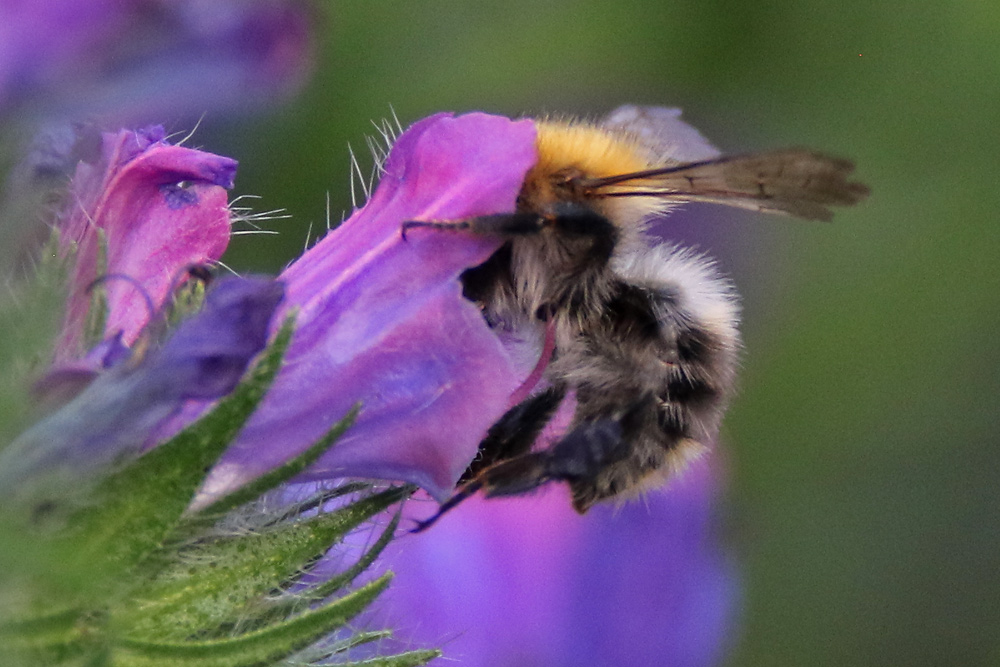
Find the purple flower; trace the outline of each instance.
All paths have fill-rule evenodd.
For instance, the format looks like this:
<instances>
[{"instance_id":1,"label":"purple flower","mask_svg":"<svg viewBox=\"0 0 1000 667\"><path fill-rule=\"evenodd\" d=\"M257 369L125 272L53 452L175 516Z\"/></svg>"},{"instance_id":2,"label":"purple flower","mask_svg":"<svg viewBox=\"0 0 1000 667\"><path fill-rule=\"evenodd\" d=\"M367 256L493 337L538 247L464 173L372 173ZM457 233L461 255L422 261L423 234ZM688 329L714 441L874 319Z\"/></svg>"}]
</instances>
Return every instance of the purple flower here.
<instances>
[{"instance_id":1,"label":"purple flower","mask_svg":"<svg viewBox=\"0 0 1000 667\"><path fill-rule=\"evenodd\" d=\"M281 98L298 89L310 69L312 51L309 10L303 2L284 0L45 0L0 0L0 112L28 104L48 115L70 118L101 116L106 122L131 123L181 116L195 117L213 109L243 109Z\"/></svg>"},{"instance_id":2,"label":"purple flower","mask_svg":"<svg viewBox=\"0 0 1000 667\"><path fill-rule=\"evenodd\" d=\"M399 138L386 161L382 181L366 205L296 261L279 277L287 286L286 310L297 312L297 328L282 370L262 405L211 476L205 488L206 496L239 486L308 447L357 402L363 407L355 426L303 477L308 480L353 476L409 481L419 484L439 499L447 497L473 456L485 431L503 412L524 374L485 322L475 305L461 297L460 272L485 260L501 241L458 234L414 233L403 241L400 224L410 219L456 219L513 208L523 178L536 159L533 123L480 114L453 117L442 113L415 124Z\"/></svg>"},{"instance_id":3,"label":"purple flower","mask_svg":"<svg viewBox=\"0 0 1000 667\"><path fill-rule=\"evenodd\" d=\"M547 666L705 667L719 663L726 650L725 638L732 622L735 583L714 534L712 508L717 482L705 461L693 465L667 488L619 508L598 505L582 518L571 509L568 494L556 487L525 498L496 500L470 499L425 532L402 537L391 543L382 559L397 575L382 601L379 622L391 623L402 646L440 645L446 656L467 667Z\"/></svg>"},{"instance_id":4,"label":"purple flower","mask_svg":"<svg viewBox=\"0 0 1000 667\"><path fill-rule=\"evenodd\" d=\"M446 498L472 459L485 430L507 409L536 359L521 357L510 336L499 337L486 323L475 305L461 297L460 272L487 259L502 241L418 228L403 241L400 224L413 219L452 219L512 210L526 172L536 161L534 123L475 113L456 117L442 113L413 125L396 143L384 165L384 176L369 203L307 252L280 276L287 289L280 315L271 322L271 334L285 315L296 314L296 331L285 364L257 412L213 471L195 504L203 504L271 469L310 446L358 402L362 409L356 424L299 481L306 482L356 476L414 482L438 499ZM562 486L524 498L485 501L474 497L447 515L431 531L397 540L390 548L389 565L398 573L382 608L406 645L439 645L466 665L663 665L699 666L717 664L731 613L733 581L715 543L711 511L717 481L703 462L666 490L617 511L602 505L583 518L574 513ZM193 389L184 396L194 400L158 434L159 437L189 423L223 387L199 372L213 366L229 378L241 366L221 353L252 348L236 329L228 338L222 325L206 324L177 333L149 364L149 373ZM192 184L166 179L167 188L144 188L137 205L182 225L169 211L195 212L224 183L225 161L212 155L204 171L186 170L182 179ZM133 288L112 297L109 336L119 329L136 335L150 315ZM122 262L119 273L133 275L159 301L172 284L169 271L143 271L159 242L135 247L134 263ZM203 351L215 362L186 364L173 351ZM116 356L115 344L94 352L102 361ZM130 245L145 236L118 235L131 259ZM137 142L136 155L143 156L154 140ZM96 184L116 183L92 172Z\"/></svg>"},{"instance_id":5,"label":"purple flower","mask_svg":"<svg viewBox=\"0 0 1000 667\"><path fill-rule=\"evenodd\" d=\"M298 327L283 370L261 408L212 475L199 502L254 477L315 440L357 400L363 407L357 423L303 480L358 476L415 481L439 500L451 492L487 427L504 411L535 360L514 362L506 335L501 341L485 326L479 312L461 297L457 279L462 270L487 258L498 241L441 232L414 233L403 242L398 225L407 219L451 219L511 209L525 173L535 160L533 125L479 114L456 117L440 115L419 122L398 140L386 164L383 180L369 203L282 274L289 287L286 307L298 309ZM428 531L396 540L384 561L398 575L380 607L405 647L442 645L447 655L471 666L590 665L672 665L700 667L719 663L733 612L733 579L715 539L712 507L717 481L705 462L696 464L668 489L619 510L604 505L578 517L560 486L526 498L466 501Z\"/></svg>"},{"instance_id":6,"label":"purple flower","mask_svg":"<svg viewBox=\"0 0 1000 667\"><path fill-rule=\"evenodd\" d=\"M0 470L0 490L40 473L67 483L79 483L89 470L101 469L125 454L138 452L163 422L191 399L212 400L231 392L254 357L265 346L271 318L284 293L281 284L269 279L228 278L218 281L208 293L202 310L179 326L160 348L152 350L142 360L122 359L96 378L69 404L28 430L4 450Z\"/></svg>"},{"instance_id":7,"label":"purple flower","mask_svg":"<svg viewBox=\"0 0 1000 667\"><path fill-rule=\"evenodd\" d=\"M69 205L57 223L63 252L76 251L65 324L57 349L57 363L66 363L84 355L84 328L91 302L89 291L94 280L103 276L108 305L104 339L119 335L125 347L132 344L151 316L150 301L155 309L161 305L177 284L187 266L218 260L228 243L230 226L226 189L232 187L237 162L227 158L166 143L162 126L102 135L76 168L68 197Z\"/></svg>"},{"instance_id":8,"label":"purple flower","mask_svg":"<svg viewBox=\"0 0 1000 667\"><path fill-rule=\"evenodd\" d=\"M402 241L398 226L407 219L451 219L512 209L525 172L535 161L533 125L479 114L458 117L436 116L414 125L393 147L382 182L368 205L287 269L288 308L297 308L299 325L283 370L261 408L211 477L200 503L263 472L314 441L356 400L363 406L358 422L303 480L358 476L417 482L438 500L449 495L488 426L503 412L531 366L515 362L507 343L486 327L478 311L461 298L457 275L486 258L499 244L494 240L423 230ZM386 564L398 574L382 608L406 647L442 644L447 654L470 665L713 665L721 658L732 609L733 581L714 539L711 508L716 482L703 462L665 492L650 493L644 504L595 508L584 518L575 514L562 488L519 499L466 501L427 532L394 541Z\"/></svg>"}]
</instances>

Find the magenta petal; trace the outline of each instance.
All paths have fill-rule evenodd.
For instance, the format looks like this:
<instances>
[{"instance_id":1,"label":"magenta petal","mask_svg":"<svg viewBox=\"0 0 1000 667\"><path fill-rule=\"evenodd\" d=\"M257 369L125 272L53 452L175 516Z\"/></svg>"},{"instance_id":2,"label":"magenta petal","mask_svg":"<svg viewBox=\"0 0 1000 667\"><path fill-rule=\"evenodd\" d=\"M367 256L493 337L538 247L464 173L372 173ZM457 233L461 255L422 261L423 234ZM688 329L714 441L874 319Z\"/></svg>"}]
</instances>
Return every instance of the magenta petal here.
<instances>
[{"instance_id":1,"label":"magenta petal","mask_svg":"<svg viewBox=\"0 0 1000 667\"><path fill-rule=\"evenodd\" d=\"M133 282L138 283L156 306L161 304L187 266L217 260L228 245L230 226L226 189L232 186L237 162L228 158L165 143L162 128L155 127L139 131L124 131L103 135L100 153L93 161L79 163L70 190L71 207L59 224L62 246L75 245L77 254L64 332L56 356L61 360L81 355L83 327L90 301L86 290L99 274L111 276L102 284L107 293L109 313L104 334L111 335L121 331L126 345L133 342L151 315L146 300ZM106 249L106 270L98 265L102 242ZM115 278L122 275L132 280Z\"/></svg>"},{"instance_id":2,"label":"magenta petal","mask_svg":"<svg viewBox=\"0 0 1000 667\"><path fill-rule=\"evenodd\" d=\"M410 481L422 486L438 499L448 496L488 427L505 411L510 396L523 377L473 304L461 297L460 272L485 260L501 241L417 228L403 241L400 231L401 222L416 219L453 219L512 210L524 176L536 160L534 123L475 113L458 117L442 114L418 122L399 138L387 160L383 178L368 204L296 261L280 277L287 287L285 307L297 309L297 329L282 371L263 404L207 483L205 493L226 491L266 471L309 446L359 401L363 409L353 429L303 477L308 480L354 476Z\"/></svg>"},{"instance_id":3,"label":"magenta petal","mask_svg":"<svg viewBox=\"0 0 1000 667\"><path fill-rule=\"evenodd\" d=\"M736 599L732 568L719 548L712 509L718 481L705 462L697 463L669 487L623 507L597 506L585 518L573 513L565 490L553 487L533 496L515 499L469 499L424 533L402 537L390 544L382 558L395 575L392 587L383 595L380 620L395 626L399 647L442 646L446 656L467 667L613 665L636 667L708 667L721 663L732 627Z\"/></svg>"}]
</instances>

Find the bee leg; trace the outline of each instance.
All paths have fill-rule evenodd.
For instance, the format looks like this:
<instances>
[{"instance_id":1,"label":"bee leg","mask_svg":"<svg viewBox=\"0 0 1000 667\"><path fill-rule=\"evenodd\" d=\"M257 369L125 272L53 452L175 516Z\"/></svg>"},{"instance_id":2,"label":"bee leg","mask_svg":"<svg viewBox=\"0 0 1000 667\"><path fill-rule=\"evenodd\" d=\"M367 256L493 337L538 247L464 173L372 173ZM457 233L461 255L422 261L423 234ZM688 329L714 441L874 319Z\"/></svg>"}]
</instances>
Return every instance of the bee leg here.
<instances>
[{"instance_id":1,"label":"bee leg","mask_svg":"<svg viewBox=\"0 0 1000 667\"><path fill-rule=\"evenodd\" d=\"M421 532L431 526L444 514L482 489L484 497L489 498L525 494L554 479L547 474L548 452L528 452L497 463L484 469L474 478L459 488L454 495L441 505L436 513L426 520L418 522L412 533Z\"/></svg>"},{"instance_id":2,"label":"bee leg","mask_svg":"<svg viewBox=\"0 0 1000 667\"><path fill-rule=\"evenodd\" d=\"M509 213L474 217L456 220L414 220L406 221L401 224L401 236L406 241L409 230L416 228L426 228L443 231L459 231L468 232L479 235L492 235L504 237L536 233L545 225L544 219L535 214L529 213Z\"/></svg>"},{"instance_id":3,"label":"bee leg","mask_svg":"<svg viewBox=\"0 0 1000 667\"><path fill-rule=\"evenodd\" d=\"M442 515L479 491L487 498L519 495L530 492L551 481L566 481L573 487L580 486L587 487L611 465L627 459L631 453L630 439L643 418L648 415L652 396L640 400L619 416L597 419L579 424L549 449L535 452L528 451L496 462L481 469L476 476L461 486L455 494L444 503L434 515L418 524L411 532L421 532L437 521ZM510 443L520 447L529 447L541 426L531 439L511 435ZM511 415L511 422L504 426L503 431L514 424L513 414L522 406L517 406L501 419L498 425ZM578 502L574 499L574 507L582 514L593 502ZM541 395L535 399L542 403Z\"/></svg>"},{"instance_id":4,"label":"bee leg","mask_svg":"<svg viewBox=\"0 0 1000 667\"><path fill-rule=\"evenodd\" d=\"M605 486L611 472L631 468L636 455L635 444L650 426L650 416L656 414L656 396L649 393L609 416L580 423L544 453L546 457L545 472L548 479L568 482L572 494L573 506L582 515L598 500L610 494L594 494L595 490Z\"/></svg>"},{"instance_id":5,"label":"bee leg","mask_svg":"<svg viewBox=\"0 0 1000 667\"><path fill-rule=\"evenodd\" d=\"M510 459L528 452L540 433L548 423L566 395L566 387L551 387L511 407L489 430L479 447L478 455L464 475L462 481L473 478L483 470L501 461Z\"/></svg>"},{"instance_id":6,"label":"bee leg","mask_svg":"<svg viewBox=\"0 0 1000 667\"><path fill-rule=\"evenodd\" d=\"M417 533L422 532L434 524L448 511L467 498L475 494L482 486L482 482L477 478L461 486L458 491L439 507L437 512L426 520L418 521L416 527L410 530L411 533Z\"/></svg>"},{"instance_id":7,"label":"bee leg","mask_svg":"<svg viewBox=\"0 0 1000 667\"><path fill-rule=\"evenodd\" d=\"M627 458L632 451L628 439L632 428L631 412L620 418L602 418L579 424L549 449L521 454L498 462L484 469L459 492L464 498L481 489L486 498L519 495L530 492L551 481L564 481L572 483L587 482L601 473L607 466ZM451 499L446 505L453 506Z\"/></svg>"},{"instance_id":8,"label":"bee leg","mask_svg":"<svg viewBox=\"0 0 1000 667\"><path fill-rule=\"evenodd\" d=\"M562 234L572 237L586 237L600 240L602 251L606 246L609 257L618 236L618 230L611 221L586 207L575 204L562 203L543 216L536 213L521 212L487 215L455 220L412 220L401 223L401 234L404 240L411 229L424 228L445 231L460 231L480 235L489 235L507 238L537 234L547 227L552 227Z\"/></svg>"},{"instance_id":9,"label":"bee leg","mask_svg":"<svg viewBox=\"0 0 1000 667\"><path fill-rule=\"evenodd\" d=\"M537 437L548 423L565 396L565 387L552 387L510 408L490 429L480 445L478 455L463 476L465 481L451 498L441 505L434 515L418 524L411 532L420 532L431 526L445 513L481 489L493 487L502 478L524 476L522 470L537 474L538 463L525 460L537 458L529 452ZM509 462L515 462L510 466L504 466ZM495 495L488 491L486 495Z\"/></svg>"},{"instance_id":10,"label":"bee leg","mask_svg":"<svg viewBox=\"0 0 1000 667\"><path fill-rule=\"evenodd\" d=\"M440 506L437 512L426 520L418 521L416 527L409 532L413 533L422 532L438 521L444 514L481 490L485 498L490 498L523 494L532 491L542 485L557 478L548 475L548 451L523 453L510 459L500 461L482 470L476 477L459 487L455 494Z\"/></svg>"}]
</instances>

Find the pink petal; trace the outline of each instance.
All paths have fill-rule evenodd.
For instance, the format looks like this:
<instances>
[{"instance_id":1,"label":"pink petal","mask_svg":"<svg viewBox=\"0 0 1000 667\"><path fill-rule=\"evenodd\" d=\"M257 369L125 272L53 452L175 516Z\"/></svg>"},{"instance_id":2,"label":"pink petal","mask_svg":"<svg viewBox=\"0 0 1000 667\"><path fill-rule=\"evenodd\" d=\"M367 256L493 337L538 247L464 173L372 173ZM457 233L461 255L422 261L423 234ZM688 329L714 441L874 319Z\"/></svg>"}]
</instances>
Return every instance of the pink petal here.
<instances>
[{"instance_id":1,"label":"pink petal","mask_svg":"<svg viewBox=\"0 0 1000 667\"><path fill-rule=\"evenodd\" d=\"M437 498L446 498L473 457L486 430L503 412L523 376L473 304L461 297L460 272L481 262L499 247L500 240L416 228L405 242L399 233L402 222L415 219L453 219L512 210L525 173L536 162L534 123L475 113L457 117L442 113L417 123L399 138L384 166L385 174L368 204L296 261L281 276L287 287L286 307L297 311L297 329L283 369L263 404L206 484L206 495L232 489L308 447L359 401L363 410L356 424L303 478L312 480L352 476L402 480L420 484Z\"/></svg>"},{"instance_id":2,"label":"pink petal","mask_svg":"<svg viewBox=\"0 0 1000 667\"><path fill-rule=\"evenodd\" d=\"M59 224L64 249L74 245L77 253L64 332L58 347L57 359L63 360L82 355L83 329L90 303L88 288L98 276L109 276L102 285L107 293L109 314L105 328L106 336L122 331L124 344L131 345L152 315L134 280L157 307L161 304L188 266L218 260L228 244L230 225L226 188L231 187L237 163L231 159L188 148L166 144L161 127L136 132L124 131L103 135L100 154L92 163L80 162L70 190L71 207ZM106 249L106 268L98 265L102 243ZM124 275L132 281L116 278Z\"/></svg>"}]
</instances>

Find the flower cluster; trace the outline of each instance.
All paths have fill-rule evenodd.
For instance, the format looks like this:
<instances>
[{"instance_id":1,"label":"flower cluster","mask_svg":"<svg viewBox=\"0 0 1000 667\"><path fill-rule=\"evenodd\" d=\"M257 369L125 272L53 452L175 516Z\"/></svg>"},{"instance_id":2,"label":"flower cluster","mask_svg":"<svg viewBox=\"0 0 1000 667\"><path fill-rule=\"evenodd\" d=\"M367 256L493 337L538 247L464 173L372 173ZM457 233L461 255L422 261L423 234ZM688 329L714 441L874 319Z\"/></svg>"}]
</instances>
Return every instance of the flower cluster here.
<instances>
[{"instance_id":1,"label":"flower cluster","mask_svg":"<svg viewBox=\"0 0 1000 667\"><path fill-rule=\"evenodd\" d=\"M458 275L492 255L500 241L457 234L399 233L405 220L458 219L513 209L523 178L536 159L534 123L483 114L439 114L416 123L398 138L383 166L383 178L367 204L288 267L275 282L262 279L226 279L209 291L202 313L142 352L189 267L219 259L229 235L225 189L233 183L234 161L168 144L159 128L103 135L98 150L76 169L69 209L58 224L64 253L75 254L65 328L57 348L57 365L85 368L93 382L67 408L29 432L11 449L24 464L5 460L0 482L11 485L42 470L58 469L63 477L86 461L102 466L138 445L147 448L185 432L234 386L252 358L290 317L296 323L281 369L202 487L188 511L202 510L309 452L357 405L361 408L353 425L329 451L319 451L291 483L304 487L352 477L414 483L440 502L450 495L487 429L504 413L534 364L488 326L475 305L463 298ZM710 665L717 661L730 610L732 580L714 541L711 511L717 476L703 465L672 489L616 514L602 508L581 519L559 491L510 501L471 500L427 532L394 540L387 558L399 575L381 610L411 643L443 643L468 664L653 664ZM96 332L87 328L97 279L107 313Z\"/></svg>"},{"instance_id":2,"label":"flower cluster","mask_svg":"<svg viewBox=\"0 0 1000 667\"><path fill-rule=\"evenodd\" d=\"M359 555L357 563L313 585L302 585L302 577L335 542L413 492L405 486L365 495L341 508L327 506L333 496L314 493L297 503L256 500L267 491L280 499L287 482L336 441L352 418L351 412L332 422L303 453L198 512L189 505L206 472L244 425L277 375L291 335L290 317L281 326L273 317L286 292L283 284L270 278L226 277L212 282L198 311L167 332L164 321L179 302L175 299L192 263L216 258L229 238L225 188L232 185L234 161L165 143L161 128L102 135L98 154L77 169L67 210L55 225L63 254L72 260L67 317L47 389L72 383L78 394L0 451L0 541L19 543L8 555L18 566L0 578L0 594L12 601L0 615L0 641L11 664L60 664L81 659L91 664L195 665L209 655L219 667L269 663L301 654L303 661L350 655L357 645L383 638L386 633L352 633L339 630L387 587L388 574L352 590L351 583L385 546L386 538ZM156 434L192 401L212 401L212 408L166 440ZM420 649L387 657L399 665L422 665L439 653ZM83 325L95 310L106 311L88 349ZM251 374L246 369L268 347ZM156 449L140 458L140 449L154 445ZM199 283L187 295L197 300ZM319 503L323 513L307 511Z\"/></svg>"}]
</instances>

